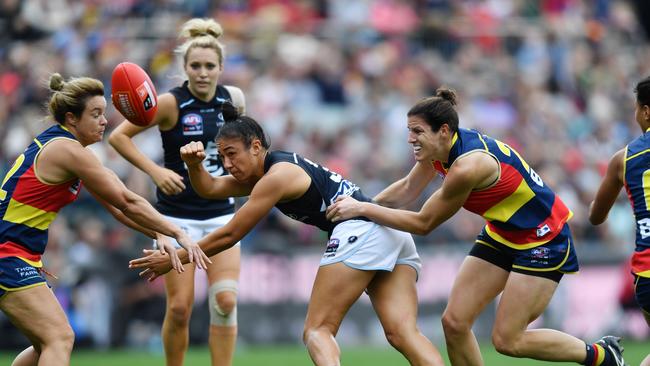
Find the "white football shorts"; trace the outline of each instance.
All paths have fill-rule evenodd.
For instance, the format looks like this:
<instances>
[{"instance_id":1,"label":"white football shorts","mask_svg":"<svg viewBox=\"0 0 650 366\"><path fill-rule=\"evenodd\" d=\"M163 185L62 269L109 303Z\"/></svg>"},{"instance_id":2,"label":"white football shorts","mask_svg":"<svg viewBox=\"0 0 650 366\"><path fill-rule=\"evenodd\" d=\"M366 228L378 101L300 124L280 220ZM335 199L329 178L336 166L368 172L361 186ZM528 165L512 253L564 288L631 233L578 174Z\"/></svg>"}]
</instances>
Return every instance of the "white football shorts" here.
<instances>
[{"instance_id":1,"label":"white football shorts","mask_svg":"<svg viewBox=\"0 0 650 366\"><path fill-rule=\"evenodd\" d=\"M341 262L352 268L363 270L375 270L392 271L396 264L405 264L414 268L419 275L421 267L421 261L417 252L412 236L408 233L379 225L373 222L358 220L350 220L338 224L334 229L320 263L320 266Z\"/></svg>"}]
</instances>

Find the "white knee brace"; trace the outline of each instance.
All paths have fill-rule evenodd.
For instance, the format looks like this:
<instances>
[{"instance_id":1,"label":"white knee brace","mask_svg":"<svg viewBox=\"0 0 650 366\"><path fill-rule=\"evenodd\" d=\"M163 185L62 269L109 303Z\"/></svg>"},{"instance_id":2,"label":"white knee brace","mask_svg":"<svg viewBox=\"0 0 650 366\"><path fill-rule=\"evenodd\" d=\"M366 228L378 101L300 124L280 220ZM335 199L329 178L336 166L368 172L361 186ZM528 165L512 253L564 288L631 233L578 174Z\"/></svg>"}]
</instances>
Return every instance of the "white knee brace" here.
<instances>
[{"instance_id":1,"label":"white knee brace","mask_svg":"<svg viewBox=\"0 0 650 366\"><path fill-rule=\"evenodd\" d=\"M233 292L236 296L238 292L238 281L229 279L216 282L210 286L208 296L209 302L210 324L220 326L237 326L237 307L236 305L230 313L226 314L221 310L217 301L216 300L216 294L227 291Z\"/></svg>"}]
</instances>

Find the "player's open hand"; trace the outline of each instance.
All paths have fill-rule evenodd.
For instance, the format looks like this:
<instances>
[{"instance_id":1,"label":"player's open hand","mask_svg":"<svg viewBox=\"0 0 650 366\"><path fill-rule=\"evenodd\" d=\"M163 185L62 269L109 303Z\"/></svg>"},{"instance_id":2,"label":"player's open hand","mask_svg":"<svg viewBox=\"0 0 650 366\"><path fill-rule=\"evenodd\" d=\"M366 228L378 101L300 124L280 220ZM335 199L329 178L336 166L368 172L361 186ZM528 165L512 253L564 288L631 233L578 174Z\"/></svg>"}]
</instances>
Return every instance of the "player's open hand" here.
<instances>
[{"instance_id":1,"label":"player's open hand","mask_svg":"<svg viewBox=\"0 0 650 366\"><path fill-rule=\"evenodd\" d=\"M177 253L175 245L172 243L171 238L159 233L156 233L156 246L161 254L165 256L168 252L171 262L172 268L179 273L184 272L184 268L182 263Z\"/></svg>"},{"instance_id":2,"label":"player's open hand","mask_svg":"<svg viewBox=\"0 0 650 366\"><path fill-rule=\"evenodd\" d=\"M168 195L173 195L180 194L186 187L183 181L183 177L172 170L163 167L159 167L156 171L152 173L151 177L158 188L164 193Z\"/></svg>"},{"instance_id":3,"label":"player's open hand","mask_svg":"<svg viewBox=\"0 0 650 366\"><path fill-rule=\"evenodd\" d=\"M196 242L192 241L190 237L183 231L182 231L176 239L179 244L186 250L188 255L188 259L190 263L195 263L199 269L207 269L207 265L212 263L208 256L207 256Z\"/></svg>"},{"instance_id":4,"label":"player's open hand","mask_svg":"<svg viewBox=\"0 0 650 366\"><path fill-rule=\"evenodd\" d=\"M172 266L168 255L163 255L157 250L150 250L146 249L142 251L146 256L134 259L129 262L129 268L142 268L146 269L139 274L142 278L147 278L150 282L167 273L172 269Z\"/></svg>"},{"instance_id":5,"label":"player's open hand","mask_svg":"<svg viewBox=\"0 0 650 366\"><path fill-rule=\"evenodd\" d=\"M338 196L334 203L327 208L326 213L326 218L331 221L335 222L360 216L360 202L353 198L349 196Z\"/></svg>"},{"instance_id":6,"label":"player's open hand","mask_svg":"<svg viewBox=\"0 0 650 366\"><path fill-rule=\"evenodd\" d=\"M180 148L180 155L183 160L188 166L200 164L206 157L206 154L204 148L203 143L199 141L193 141L185 145Z\"/></svg>"}]
</instances>

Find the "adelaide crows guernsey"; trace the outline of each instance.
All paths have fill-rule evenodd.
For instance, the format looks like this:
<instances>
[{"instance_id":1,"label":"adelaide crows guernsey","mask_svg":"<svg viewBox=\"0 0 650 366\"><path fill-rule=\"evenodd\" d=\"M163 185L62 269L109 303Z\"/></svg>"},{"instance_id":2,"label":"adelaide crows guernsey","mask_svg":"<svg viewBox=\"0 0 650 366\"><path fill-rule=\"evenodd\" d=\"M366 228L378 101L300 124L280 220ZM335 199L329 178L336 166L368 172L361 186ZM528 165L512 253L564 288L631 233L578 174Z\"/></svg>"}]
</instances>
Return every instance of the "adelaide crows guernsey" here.
<instances>
[{"instance_id":1,"label":"adelaide crows guernsey","mask_svg":"<svg viewBox=\"0 0 650 366\"><path fill-rule=\"evenodd\" d=\"M59 184L47 184L38 179L35 167L35 162L42 148L52 141L59 139L78 140L66 129L58 124L49 128L36 137L23 153L16 160L4 178L0 190L0 258L9 257L19 257L36 267L42 266L40 261L48 240L48 228L60 209L75 200L80 192L81 182L78 178Z\"/></svg>"},{"instance_id":2,"label":"adelaide crows guernsey","mask_svg":"<svg viewBox=\"0 0 650 366\"><path fill-rule=\"evenodd\" d=\"M310 176L311 180L310 186L303 196L294 200L276 203L276 207L288 217L317 227L331 234L335 226L340 223L327 220L325 213L327 207L333 203L338 196L350 196L362 202L368 202L372 200L365 196L357 185L345 179L340 175L295 153L280 151L269 151L265 157L264 170L265 174L275 164L282 162L288 162L299 166ZM354 218L356 219L367 220L366 218Z\"/></svg>"},{"instance_id":3,"label":"adelaide crows guernsey","mask_svg":"<svg viewBox=\"0 0 650 366\"><path fill-rule=\"evenodd\" d=\"M452 164L459 158L471 152L483 151L495 158L499 165L500 171L499 178L490 186L472 191L465 203L464 208L485 218L487 222L486 231L491 238L503 244L516 249L526 249L542 245L554 238L562 229L573 214L562 201L542 180L514 149L502 142L475 131L461 128L453 137L452 146L447 163L434 161L433 166L443 178Z\"/></svg>"},{"instance_id":4,"label":"adelaide crows guernsey","mask_svg":"<svg viewBox=\"0 0 650 366\"><path fill-rule=\"evenodd\" d=\"M188 219L203 220L234 213L234 202L232 198L221 200L205 199L198 196L191 186L187 168L180 156L180 148L191 141L201 141L205 147L206 157L202 164L212 176L228 175L219 159L215 139L224 121L222 114L222 106L224 102L231 101L230 94L225 87L218 85L214 98L210 102L205 102L193 96L187 87L189 82L185 81L182 86L174 88L169 92L176 98L178 109L178 121L172 129L165 131L161 131L162 142L164 153L164 166L182 176L186 188L178 195L167 195L157 188L157 199L156 208L163 214L168 216Z\"/></svg>"},{"instance_id":5,"label":"adelaide crows guernsey","mask_svg":"<svg viewBox=\"0 0 650 366\"><path fill-rule=\"evenodd\" d=\"M650 278L650 129L642 135L631 142L626 148L624 168L624 184L629 199L631 203L636 222L636 247L631 260L632 268L632 272L642 277L646 277Z\"/></svg>"}]
</instances>

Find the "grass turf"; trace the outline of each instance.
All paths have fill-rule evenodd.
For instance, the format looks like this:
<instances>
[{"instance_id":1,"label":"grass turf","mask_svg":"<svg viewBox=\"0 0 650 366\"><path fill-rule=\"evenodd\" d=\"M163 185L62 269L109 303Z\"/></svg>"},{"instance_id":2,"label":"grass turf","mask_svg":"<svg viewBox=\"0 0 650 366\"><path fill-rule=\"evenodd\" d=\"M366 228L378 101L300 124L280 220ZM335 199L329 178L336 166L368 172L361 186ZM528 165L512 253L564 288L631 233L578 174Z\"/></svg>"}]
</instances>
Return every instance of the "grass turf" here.
<instances>
[{"instance_id":1,"label":"grass turf","mask_svg":"<svg viewBox=\"0 0 650 366\"><path fill-rule=\"evenodd\" d=\"M258 346L241 348L236 352L234 366L279 366L312 365L306 352L301 346ZM145 351L129 350L95 351L85 350L73 351L71 366L153 365L164 365L164 359L162 354L153 354ZM388 347L382 348L358 347L342 349L342 364L358 366L409 365L399 353ZM512 366L538 366L551 364L546 362L523 359L509 358L499 354L492 348L484 347L482 349L485 365ZM636 342L624 341L626 363L630 365L639 365L641 361L650 351L650 342ZM187 354L185 364L189 366L196 365L209 365L209 354L206 348L193 348ZM0 353L0 365L10 365L15 354L4 351ZM576 365L573 363L560 363L556 365ZM443 349L443 355L447 363L446 355Z\"/></svg>"}]
</instances>

